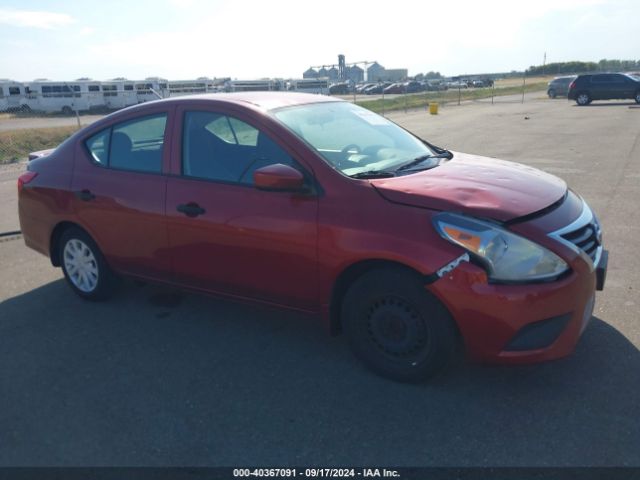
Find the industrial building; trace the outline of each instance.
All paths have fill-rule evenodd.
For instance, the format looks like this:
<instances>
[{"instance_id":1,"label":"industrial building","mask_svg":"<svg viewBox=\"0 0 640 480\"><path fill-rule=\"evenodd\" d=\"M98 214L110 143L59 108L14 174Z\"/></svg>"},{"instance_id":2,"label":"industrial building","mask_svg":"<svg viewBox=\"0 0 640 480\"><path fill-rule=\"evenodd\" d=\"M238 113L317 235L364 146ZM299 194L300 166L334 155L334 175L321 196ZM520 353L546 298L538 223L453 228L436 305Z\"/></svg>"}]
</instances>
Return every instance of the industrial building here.
<instances>
[{"instance_id":1,"label":"industrial building","mask_svg":"<svg viewBox=\"0 0 640 480\"><path fill-rule=\"evenodd\" d=\"M338 55L338 64L311 67L303 73L303 78L308 79L313 79L326 78L332 82L337 82L348 81L353 83L370 82L383 82L387 81L394 82L402 81L408 79L408 69L403 68L393 69L387 69L381 65L377 61L369 62L367 61L355 62L348 64L345 61L345 55ZM357 65L364 65L364 69L359 66Z\"/></svg>"}]
</instances>

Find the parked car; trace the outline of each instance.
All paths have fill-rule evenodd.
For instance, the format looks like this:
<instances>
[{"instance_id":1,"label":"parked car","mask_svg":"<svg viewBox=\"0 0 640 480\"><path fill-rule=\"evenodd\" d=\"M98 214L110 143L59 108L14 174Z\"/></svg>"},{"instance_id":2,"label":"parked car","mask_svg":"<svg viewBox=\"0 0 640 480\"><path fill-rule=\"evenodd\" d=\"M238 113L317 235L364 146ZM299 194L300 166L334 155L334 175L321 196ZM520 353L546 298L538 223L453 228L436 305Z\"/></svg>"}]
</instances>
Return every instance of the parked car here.
<instances>
[{"instance_id":1,"label":"parked car","mask_svg":"<svg viewBox=\"0 0 640 480\"><path fill-rule=\"evenodd\" d=\"M594 100L627 99L634 99L636 103L640 104L640 79L631 75L615 73L602 73L600 74L579 75L570 85L568 95L569 100L575 100L577 104L582 106L590 104Z\"/></svg>"},{"instance_id":2,"label":"parked car","mask_svg":"<svg viewBox=\"0 0 640 480\"><path fill-rule=\"evenodd\" d=\"M349 93L350 91L350 87L349 83L345 82L341 82L343 83L337 83L330 85L329 90L329 94L334 95L344 95Z\"/></svg>"},{"instance_id":3,"label":"parked car","mask_svg":"<svg viewBox=\"0 0 640 480\"><path fill-rule=\"evenodd\" d=\"M446 83L440 80L428 80L425 86L427 91L442 91L447 90L448 87L447 87Z\"/></svg>"},{"instance_id":4,"label":"parked car","mask_svg":"<svg viewBox=\"0 0 640 480\"><path fill-rule=\"evenodd\" d=\"M369 87L362 92L367 95L376 94L382 94L385 88L386 88L392 84L389 82L383 82L385 83L381 83L375 84Z\"/></svg>"},{"instance_id":5,"label":"parked car","mask_svg":"<svg viewBox=\"0 0 640 480\"><path fill-rule=\"evenodd\" d=\"M464 89L468 88L468 86L466 82L462 81L450 81L446 83L446 84L449 89Z\"/></svg>"},{"instance_id":6,"label":"parked car","mask_svg":"<svg viewBox=\"0 0 640 480\"><path fill-rule=\"evenodd\" d=\"M375 83L365 83L357 86L355 90L356 90L356 93L364 93L364 91L368 88L372 87L376 85Z\"/></svg>"},{"instance_id":7,"label":"parked car","mask_svg":"<svg viewBox=\"0 0 640 480\"><path fill-rule=\"evenodd\" d=\"M550 81L548 85L547 93L550 98L554 99L558 97L566 97L569 90L569 85L577 78L574 74L573 76L567 76L557 77Z\"/></svg>"},{"instance_id":8,"label":"parked car","mask_svg":"<svg viewBox=\"0 0 640 480\"><path fill-rule=\"evenodd\" d=\"M475 88L481 88L486 86L483 80L473 80L471 86Z\"/></svg>"},{"instance_id":9,"label":"parked car","mask_svg":"<svg viewBox=\"0 0 640 480\"><path fill-rule=\"evenodd\" d=\"M398 82L390 85L384 88L383 92L386 94L399 94L406 93L405 88L405 84L402 82Z\"/></svg>"},{"instance_id":10,"label":"parked car","mask_svg":"<svg viewBox=\"0 0 640 480\"><path fill-rule=\"evenodd\" d=\"M401 381L420 381L443 369L461 342L468 356L476 360L514 364L555 359L571 353L591 317L596 291L604 287L608 254L603 248L600 223L585 201L555 176L519 164L449 151L417 137L383 117L348 102L326 96L283 92L245 92L180 97L146 103L115 112L80 130L47 155L31 160L18 181L19 217L25 244L49 257L75 293L86 300L104 300L114 293L116 276L128 276L245 301L263 303L319 314L331 332L345 332L356 355L377 373Z\"/></svg>"},{"instance_id":11,"label":"parked car","mask_svg":"<svg viewBox=\"0 0 640 480\"><path fill-rule=\"evenodd\" d=\"M408 93L417 93L421 92L425 90L425 85L418 81L409 81L404 84L405 92Z\"/></svg>"}]
</instances>

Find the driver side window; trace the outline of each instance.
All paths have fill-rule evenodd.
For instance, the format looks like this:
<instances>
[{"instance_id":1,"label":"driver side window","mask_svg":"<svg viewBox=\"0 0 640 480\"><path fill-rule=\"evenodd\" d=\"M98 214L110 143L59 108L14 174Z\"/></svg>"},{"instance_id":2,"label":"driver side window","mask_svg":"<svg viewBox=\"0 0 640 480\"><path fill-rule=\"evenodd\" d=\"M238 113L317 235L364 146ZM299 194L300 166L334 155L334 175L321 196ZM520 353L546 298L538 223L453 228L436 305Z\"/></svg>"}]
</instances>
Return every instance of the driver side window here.
<instances>
[{"instance_id":1,"label":"driver side window","mask_svg":"<svg viewBox=\"0 0 640 480\"><path fill-rule=\"evenodd\" d=\"M263 132L236 118L211 112L192 111L185 113L183 127L182 160L182 174L188 177L248 185L253 185L253 172L258 168L277 163L295 166L293 159Z\"/></svg>"}]
</instances>

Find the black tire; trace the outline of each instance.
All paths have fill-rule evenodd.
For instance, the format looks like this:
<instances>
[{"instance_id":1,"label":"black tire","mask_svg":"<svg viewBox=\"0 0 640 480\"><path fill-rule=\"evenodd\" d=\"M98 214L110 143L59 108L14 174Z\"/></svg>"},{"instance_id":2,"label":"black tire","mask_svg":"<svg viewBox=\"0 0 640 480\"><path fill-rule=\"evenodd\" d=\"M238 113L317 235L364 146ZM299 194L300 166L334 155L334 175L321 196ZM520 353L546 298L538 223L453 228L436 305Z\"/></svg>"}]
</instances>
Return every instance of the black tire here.
<instances>
[{"instance_id":1,"label":"black tire","mask_svg":"<svg viewBox=\"0 0 640 480\"><path fill-rule=\"evenodd\" d=\"M590 96L587 92L579 92L576 96L576 103L581 106L585 106L590 104L592 100Z\"/></svg>"},{"instance_id":2,"label":"black tire","mask_svg":"<svg viewBox=\"0 0 640 480\"><path fill-rule=\"evenodd\" d=\"M69 106L63 106L61 112L65 115L69 115L73 114L73 109Z\"/></svg>"},{"instance_id":3,"label":"black tire","mask_svg":"<svg viewBox=\"0 0 640 480\"><path fill-rule=\"evenodd\" d=\"M106 300L112 295L115 288L116 278L104 259L104 257L96 244L88 234L79 228L71 227L63 232L58 243L58 253L62 269L66 280L76 294L85 299L92 301L99 301ZM86 267L74 270L72 262L72 248L79 253L77 257L82 259ZM80 245L85 246L92 256L87 256Z\"/></svg>"},{"instance_id":4,"label":"black tire","mask_svg":"<svg viewBox=\"0 0 640 480\"><path fill-rule=\"evenodd\" d=\"M446 307L425 289L419 277L401 268L380 268L366 273L353 283L346 294L341 307L341 317L343 326L355 355L377 374L401 382L415 383L423 381L442 371L448 364L456 350L457 337L455 324Z\"/></svg>"},{"instance_id":5,"label":"black tire","mask_svg":"<svg viewBox=\"0 0 640 480\"><path fill-rule=\"evenodd\" d=\"M640 90L638 90L635 94L634 99L637 104L640 104Z\"/></svg>"},{"instance_id":6,"label":"black tire","mask_svg":"<svg viewBox=\"0 0 640 480\"><path fill-rule=\"evenodd\" d=\"M550 89L549 88L548 93L549 98L554 99L557 97L557 93L556 93L555 89Z\"/></svg>"}]
</instances>

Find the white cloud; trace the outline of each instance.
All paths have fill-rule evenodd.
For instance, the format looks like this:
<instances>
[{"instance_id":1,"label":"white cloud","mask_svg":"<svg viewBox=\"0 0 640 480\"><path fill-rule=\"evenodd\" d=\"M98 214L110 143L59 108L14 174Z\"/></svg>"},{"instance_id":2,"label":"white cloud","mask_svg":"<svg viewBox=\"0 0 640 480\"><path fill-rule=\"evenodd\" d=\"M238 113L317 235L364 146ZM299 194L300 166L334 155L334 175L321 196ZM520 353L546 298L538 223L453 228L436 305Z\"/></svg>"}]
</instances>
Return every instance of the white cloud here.
<instances>
[{"instance_id":1,"label":"white cloud","mask_svg":"<svg viewBox=\"0 0 640 480\"><path fill-rule=\"evenodd\" d=\"M372 8L365 0L325 0L321 8L310 10L299 0L274 0L267 2L243 0L162 0L152 14L133 29L130 22L116 22L117 11L104 6L104 14L85 19L82 10L74 10L78 29L58 29L52 39L67 47L54 49L61 54L41 53L37 47L30 54L31 62L23 62L24 48L12 62L3 61L3 65L13 65L15 77L29 78L37 76L68 78L87 76L95 78L163 76L172 79L221 76L256 78L266 76L297 77L310 66L337 62L337 53L346 54L347 62L376 60L388 68L408 68L411 75L436 69L447 75L518 69L541 63L547 51L547 62L570 60L597 60L601 58L636 58L640 42L633 19L640 18L640 2L633 0L537 0L534 8L526 8L512 0L457 0L453 2L434 2L410 0L399 9ZM0 8L0 23L6 23L6 9ZM85 35L82 42L77 42L77 35Z\"/></svg>"},{"instance_id":2,"label":"white cloud","mask_svg":"<svg viewBox=\"0 0 640 480\"><path fill-rule=\"evenodd\" d=\"M42 11L35 11L4 9L0 9L0 24L22 27L29 27L45 29L53 29L74 23L75 20L68 14Z\"/></svg>"}]
</instances>

